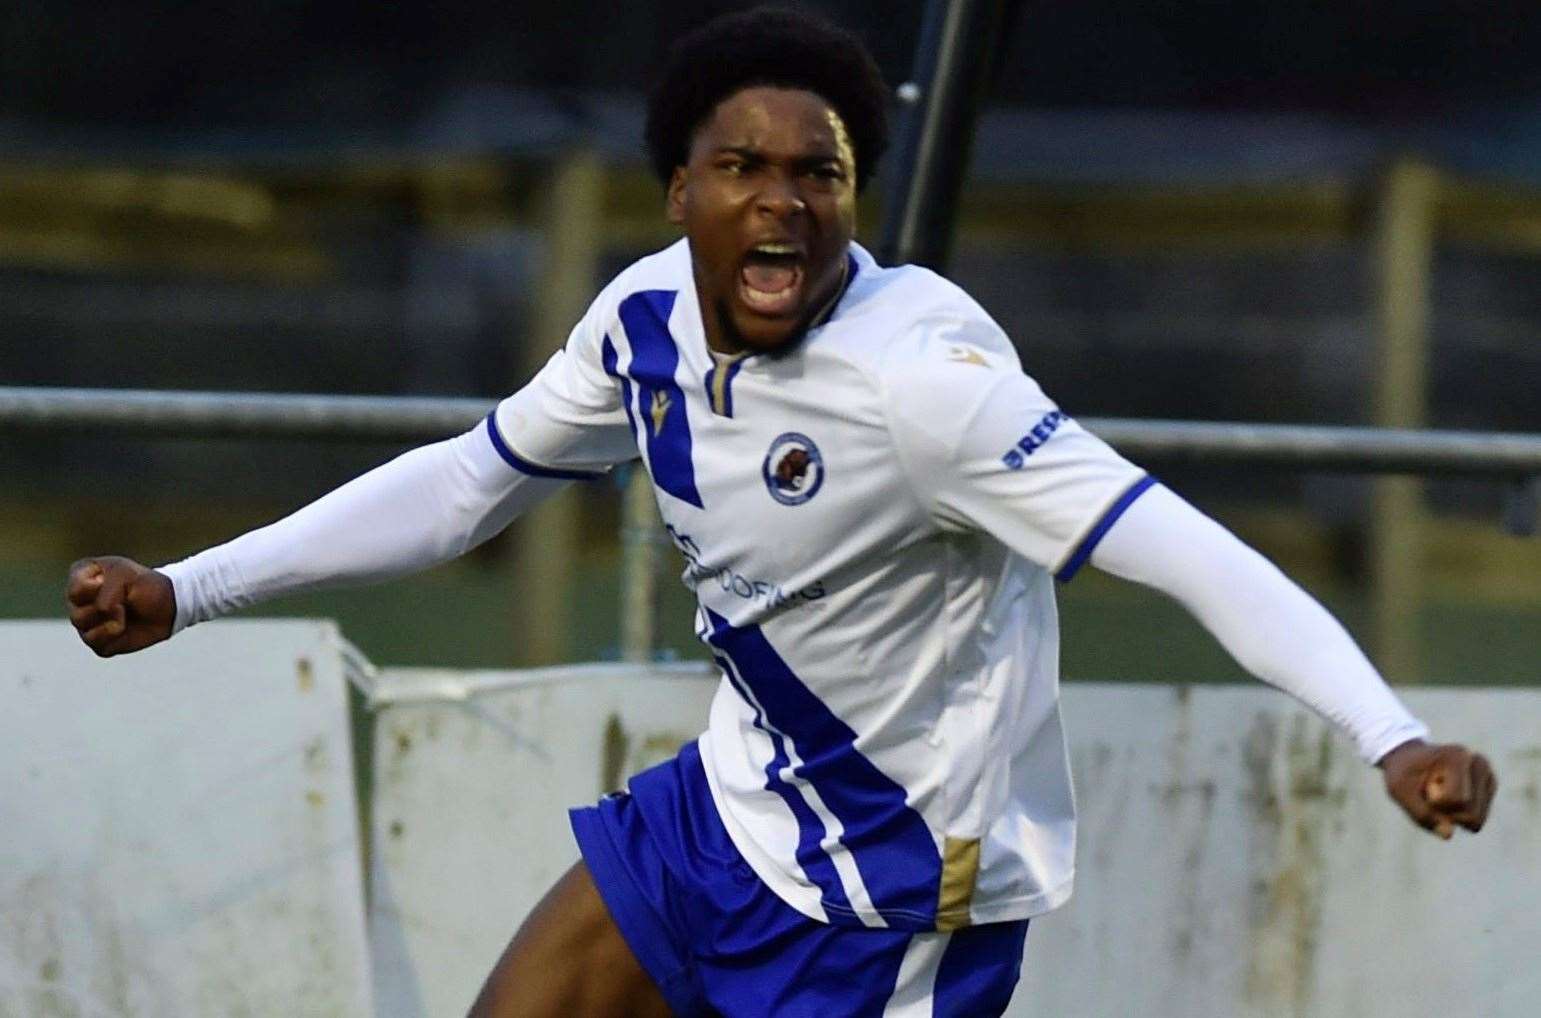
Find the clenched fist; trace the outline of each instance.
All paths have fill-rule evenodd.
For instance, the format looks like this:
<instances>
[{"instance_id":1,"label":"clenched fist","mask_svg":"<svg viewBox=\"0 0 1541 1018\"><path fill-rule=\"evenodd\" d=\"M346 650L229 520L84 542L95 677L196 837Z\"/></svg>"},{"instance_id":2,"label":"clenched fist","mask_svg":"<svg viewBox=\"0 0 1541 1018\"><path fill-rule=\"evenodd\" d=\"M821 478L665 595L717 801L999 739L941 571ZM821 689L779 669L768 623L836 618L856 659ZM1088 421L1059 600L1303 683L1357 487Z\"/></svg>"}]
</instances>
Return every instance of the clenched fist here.
<instances>
[{"instance_id":1,"label":"clenched fist","mask_svg":"<svg viewBox=\"0 0 1541 1018\"><path fill-rule=\"evenodd\" d=\"M1412 740L1397 747L1379 761L1389 794L1418 825L1445 839L1450 839L1457 824L1475 833L1483 827L1497 788L1496 774L1485 757L1457 744L1427 744L1420 740Z\"/></svg>"},{"instance_id":2,"label":"clenched fist","mask_svg":"<svg viewBox=\"0 0 1541 1018\"><path fill-rule=\"evenodd\" d=\"M66 590L66 601L70 620L83 640L98 656L107 657L136 651L169 638L175 621L176 605L172 583L167 577L130 559L115 556L81 559L71 567Z\"/></svg>"}]
</instances>

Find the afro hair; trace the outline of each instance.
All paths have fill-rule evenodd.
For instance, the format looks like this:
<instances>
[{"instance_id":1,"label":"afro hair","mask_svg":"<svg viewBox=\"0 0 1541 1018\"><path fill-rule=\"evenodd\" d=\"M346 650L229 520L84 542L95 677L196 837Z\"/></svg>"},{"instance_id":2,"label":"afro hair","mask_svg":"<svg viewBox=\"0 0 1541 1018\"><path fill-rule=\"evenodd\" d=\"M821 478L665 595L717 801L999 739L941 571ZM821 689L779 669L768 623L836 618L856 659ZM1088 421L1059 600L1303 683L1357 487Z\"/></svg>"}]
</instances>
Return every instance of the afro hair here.
<instances>
[{"instance_id":1,"label":"afro hair","mask_svg":"<svg viewBox=\"0 0 1541 1018\"><path fill-rule=\"evenodd\" d=\"M722 100L747 87L772 86L807 90L821 96L841 117L854 147L857 190L861 190L871 177L888 143L889 92L875 63L859 39L818 16L778 6L764 6L716 18L679 39L670 52L666 70L649 98L645 135L651 166L666 186L676 167L686 164L694 134Z\"/></svg>"}]
</instances>

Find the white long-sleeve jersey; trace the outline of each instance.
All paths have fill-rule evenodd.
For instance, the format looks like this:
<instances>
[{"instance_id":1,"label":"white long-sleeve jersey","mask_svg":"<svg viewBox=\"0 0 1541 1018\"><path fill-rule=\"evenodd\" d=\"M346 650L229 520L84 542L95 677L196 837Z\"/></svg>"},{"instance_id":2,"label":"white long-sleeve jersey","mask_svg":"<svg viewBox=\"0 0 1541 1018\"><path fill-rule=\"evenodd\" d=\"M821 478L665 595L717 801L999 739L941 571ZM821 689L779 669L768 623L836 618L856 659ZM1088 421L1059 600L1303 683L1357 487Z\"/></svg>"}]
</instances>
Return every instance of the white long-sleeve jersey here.
<instances>
[{"instance_id":1,"label":"white long-sleeve jersey","mask_svg":"<svg viewBox=\"0 0 1541 1018\"><path fill-rule=\"evenodd\" d=\"M177 590L179 627L270 595L339 580L372 579L450 558L504 526L521 507L561 484L641 455L698 604L698 631L723 673L700 749L716 806L732 839L759 876L790 905L822 921L925 931L1020 918L1053 909L1071 894L1076 816L1058 707L1058 631L1053 586L1091 562L1179 597L1244 665L1307 702L1348 732L1368 760L1428 731L1410 716L1331 617L1261 558L1068 418L1022 370L1013 347L992 320L957 287L921 268L883 269L853 244L848 285L831 314L787 354L723 358L707 349L686 241L631 265L600 294L561 352L476 431L398 459L279 523L166 569Z\"/></svg>"}]
</instances>

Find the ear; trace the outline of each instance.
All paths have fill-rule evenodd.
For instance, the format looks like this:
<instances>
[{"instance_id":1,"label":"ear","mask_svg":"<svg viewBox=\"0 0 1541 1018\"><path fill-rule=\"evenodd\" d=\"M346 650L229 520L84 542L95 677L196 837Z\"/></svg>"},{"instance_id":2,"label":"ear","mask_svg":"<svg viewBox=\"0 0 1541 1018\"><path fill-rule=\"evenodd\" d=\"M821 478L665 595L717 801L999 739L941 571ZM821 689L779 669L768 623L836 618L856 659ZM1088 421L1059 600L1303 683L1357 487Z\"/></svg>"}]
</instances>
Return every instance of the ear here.
<instances>
[{"instance_id":1,"label":"ear","mask_svg":"<svg viewBox=\"0 0 1541 1018\"><path fill-rule=\"evenodd\" d=\"M667 189L666 208L668 221L675 225L683 225L685 216L684 201L684 191L686 183L687 171L684 166L679 166L674 169Z\"/></svg>"}]
</instances>

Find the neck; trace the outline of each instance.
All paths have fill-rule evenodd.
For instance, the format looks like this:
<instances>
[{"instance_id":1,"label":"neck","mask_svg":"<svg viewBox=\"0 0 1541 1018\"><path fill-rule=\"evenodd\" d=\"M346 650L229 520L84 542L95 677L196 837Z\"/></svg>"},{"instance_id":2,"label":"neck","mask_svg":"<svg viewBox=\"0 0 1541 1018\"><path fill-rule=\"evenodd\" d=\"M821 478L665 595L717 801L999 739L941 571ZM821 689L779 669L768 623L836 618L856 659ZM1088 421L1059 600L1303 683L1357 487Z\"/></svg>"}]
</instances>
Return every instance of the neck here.
<instances>
[{"instance_id":1,"label":"neck","mask_svg":"<svg viewBox=\"0 0 1541 1018\"><path fill-rule=\"evenodd\" d=\"M724 299L710 300L703 289L698 274L696 279L697 299L708 349L716 353L732 356L737 356L755 352L763 352L775 355L795 349L806 331L825 323L832 314L847 285L850 272L850 261L848 256L841 260L839 273L828 293L793 331L786 341L773 351L755 351L746 345L735 329Z\"/></svg>"},{"instance_id":2,"label":"neck","mask_svg":"<svg viewBox=\"0 0 1541 1018\"><path fill-rule=\"evenodd\" d=\"M830 317L844 292L849 280L850 266L850 258L848 254L840 263L840 273L831 292L815 314L810 319L805 329L821 326Z\"/></svg>"}]
</instances>

